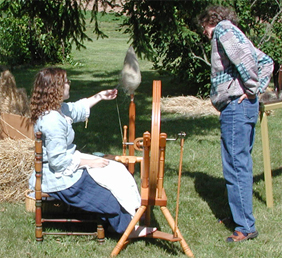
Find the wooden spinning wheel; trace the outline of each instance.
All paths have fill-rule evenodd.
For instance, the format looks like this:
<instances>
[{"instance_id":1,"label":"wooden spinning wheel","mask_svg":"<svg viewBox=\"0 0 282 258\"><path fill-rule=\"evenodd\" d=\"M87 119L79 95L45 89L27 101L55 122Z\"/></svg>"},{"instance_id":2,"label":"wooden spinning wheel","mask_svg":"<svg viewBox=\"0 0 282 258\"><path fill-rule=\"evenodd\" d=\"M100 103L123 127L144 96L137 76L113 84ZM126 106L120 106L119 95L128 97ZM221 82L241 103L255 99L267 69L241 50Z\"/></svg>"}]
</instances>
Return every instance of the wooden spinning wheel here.
<instances>
[{"instance_id":1,"label":"wooden spinning wheel","mask_svg":"<svg viewBox=\"0 0 282 258\"><path fill-rule=\"evenodd\" d=\"M151 154L150 163L149 184L149 200L154 200L154 199L156 195L157 183L157 179L159 168L159 160L160 126L160 110L161 88L161 82L159 81L154 81L153 84L153 94L152 113L151 134Z\"/></svg>"},{"instance_id":2,"label":"wooden spinning wheel","mask_svg":"<svg viewBox=\"0 0 282 258\"><path fill-rule=\"evenodd\" d=\"M179 241L186 255L193 258L193 254L189 247L182 236L174 220L166 206L167 202L167 198L163 187L164 165L165 155L166 139L167 137L165 133L160 133L160 114L161 86L161 81L153 81L153 90L152 113L151 133L147 132L143 133L143 157L141 161L141 175L142 179L141 192L141 205L111 254L111 258L117 256L121 249L122 249L130 234L144 213L145 213L145 225L150 227L150 214L151 206L159 206L169 225L174 232L174 234L169 234L164 232L158 231L146 236L149 238L156 238L174 242ZM124 156L124 159L130 159L130 156Z\"/></svg>"}]
</instances>

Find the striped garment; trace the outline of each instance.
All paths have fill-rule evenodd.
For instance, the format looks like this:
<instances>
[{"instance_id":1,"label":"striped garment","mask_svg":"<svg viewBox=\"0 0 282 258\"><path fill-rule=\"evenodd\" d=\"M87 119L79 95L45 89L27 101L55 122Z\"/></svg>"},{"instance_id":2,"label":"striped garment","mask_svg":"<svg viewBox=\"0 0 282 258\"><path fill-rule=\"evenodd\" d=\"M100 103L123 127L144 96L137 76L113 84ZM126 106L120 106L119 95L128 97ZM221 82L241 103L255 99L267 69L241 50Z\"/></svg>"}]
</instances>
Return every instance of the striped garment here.
<instances>
[{"instance_id":1,"label":"striped garment","mask_svg":"<svg viewBox=\"0 0 282 258\"><path fill-rule=\"evenodd\" d=\"M238 97L245 93L249 95L253 95L264 92L271 78L273 70L273 62L271 58L258 49L254 47L252 43L240 29L227 20L223 20L217 24L213 32L213 37L211 41L212 50L211 55L211 87L210 96L212 103L217 110L221 111L233 98Z\"/></svg>"}]
</instances>

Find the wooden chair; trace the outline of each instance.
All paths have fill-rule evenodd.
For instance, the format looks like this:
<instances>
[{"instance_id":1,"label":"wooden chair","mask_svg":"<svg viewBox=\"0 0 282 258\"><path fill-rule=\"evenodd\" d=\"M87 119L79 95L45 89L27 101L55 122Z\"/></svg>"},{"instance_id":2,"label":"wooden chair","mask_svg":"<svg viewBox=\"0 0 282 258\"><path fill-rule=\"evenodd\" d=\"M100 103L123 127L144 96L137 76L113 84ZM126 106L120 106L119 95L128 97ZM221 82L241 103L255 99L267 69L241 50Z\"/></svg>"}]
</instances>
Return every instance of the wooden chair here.
<instances>
[{"instance_id":1,"label":"wooden chair","mask_svg":"<svg viewBox=\"0 0 282 258\"><path fill-rule=\"evenodd\" d=\"M36 177L35 194L36 204L35 215L36 229L35 231L36 241L41 242L43 241L43 235L86 235L97 236L98 242L103 244L105 235L103 226L97 214L83 211L74 207L69 206L62 202L56 200L50 201L50 197L48 194L41 192L42 168L42 133L37 131L35 141L35 167ZM51 232L43 231L43 223L56 223L54 222L63 223L96 223L97 225L97 232ZM53 218L55 214L57 217Z\"/></svg>"}]
</instances>

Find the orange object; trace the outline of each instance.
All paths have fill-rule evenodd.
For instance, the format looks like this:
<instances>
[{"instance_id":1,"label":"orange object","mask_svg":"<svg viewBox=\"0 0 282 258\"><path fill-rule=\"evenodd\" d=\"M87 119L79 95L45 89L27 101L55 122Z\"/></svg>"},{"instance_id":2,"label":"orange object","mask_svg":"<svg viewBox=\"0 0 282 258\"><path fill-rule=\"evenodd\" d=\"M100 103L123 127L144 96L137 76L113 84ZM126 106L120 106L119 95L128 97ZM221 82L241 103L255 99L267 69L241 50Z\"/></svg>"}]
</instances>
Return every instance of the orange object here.
<instances>
[{"instance_id":1,"label":"orange object","mask_svg":"<svg viewBox=\"0 0 282 258\"><path fill-rule=\"evenodd\" d=\"M33 140L34 139L34 135L33 126L31 123L30 118L14 114L6 113L1 113L0 120L1 129L0 132L0 139L3 139L8 137L15 140L23 139L27 139L28 138Z\"/></svg>"},{"instance_id":2,"label":"orange object","mask_svg":"<svg viewBox=\"0 0 282 258\"><path fill-rule=\"evenodd\" d=\"M164 173L165 151L167 135L164 133L160 133L160 111L161 89L161 81L153 81L153 93L152 114L151 133L147 132L143 133L143 158L140 160L141 164L141 176L142 180L141 191L141 206L138 210L124 233L111 253L111 257L117 256L126 243L130 234L138 222L144 213L145 215L145 225L150 227L151 210L151 206L159 206L168 223L174 234L170 234L160 231L156 231L144 237L161 239L173 242L180 242L181 245L185 254L190 257L194 257L192 252L181 234L176 222L172 217L167 207L167 197L163 185ZM181 150L181 165L182 163L182 148ZM179 170L181 175L181 167ZM183 146L183 141L180 142ZM177 214L178 212L178 206L177 208Z\"/></svg>"}]
</instances>

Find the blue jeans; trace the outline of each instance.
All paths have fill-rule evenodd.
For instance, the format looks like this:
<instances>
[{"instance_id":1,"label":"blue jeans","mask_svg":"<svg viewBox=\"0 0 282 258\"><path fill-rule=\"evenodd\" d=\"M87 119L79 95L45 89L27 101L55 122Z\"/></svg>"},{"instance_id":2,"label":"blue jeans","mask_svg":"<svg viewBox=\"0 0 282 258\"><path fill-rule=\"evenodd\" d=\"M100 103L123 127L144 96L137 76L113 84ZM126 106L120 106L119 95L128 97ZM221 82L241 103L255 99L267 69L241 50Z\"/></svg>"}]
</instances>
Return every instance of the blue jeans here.
<instances>
[{"instance_id":1,"label":"blue jeans","mask_svg":"<svg viewBox=\"0 0 282 258\"><path fill-rule=\"evenodd\" d=\"M257 121L259 109L259 101L256 99L245 99L238 105L238 98L233 100L227 106L221 113L220 117L221 133L221 150L223 173L226 183L229 204L232 214L234 222L237 224L235 230L245 233L250 233L255 231L255 219L253 215L252 201L253 173L253 166L251 154L253 146L255 134L255 125Z\"/></svg>"}]
</instances>

